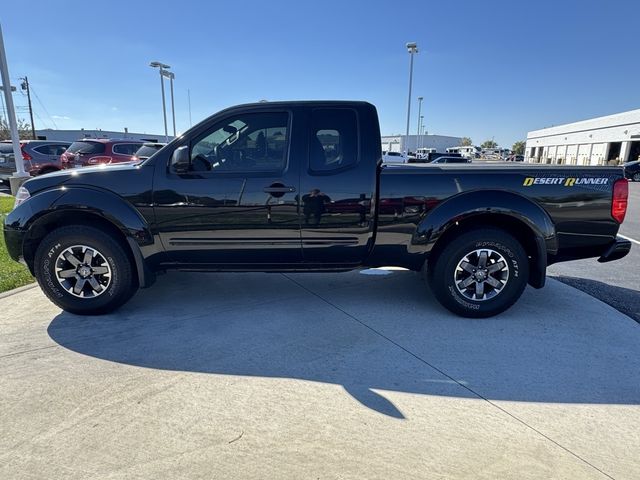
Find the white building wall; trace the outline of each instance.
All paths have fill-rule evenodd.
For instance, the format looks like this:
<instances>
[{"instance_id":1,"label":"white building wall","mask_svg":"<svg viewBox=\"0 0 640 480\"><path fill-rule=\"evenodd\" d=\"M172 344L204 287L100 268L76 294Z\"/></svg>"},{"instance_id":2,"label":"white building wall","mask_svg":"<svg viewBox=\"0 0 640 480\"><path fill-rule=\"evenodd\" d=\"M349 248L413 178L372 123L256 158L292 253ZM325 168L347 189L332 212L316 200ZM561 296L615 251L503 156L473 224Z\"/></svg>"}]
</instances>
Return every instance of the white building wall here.
<instances>
[{"instance_id":1,"label":"white building wall","mask_svg":"<svg viewBox=\"0 0 640 480\"><path fill-rule=\"evenodd\" d=\"M556 163L586 165L605 165L612 143L621 142L621 148L618 156L618 163L638 159L630 158L631 152L638 152L640 141L640 109L626 112L548 128L532 131L527 134L525 157L528 162Z\"/></svg>"},{"instance_id":2,"label":"white building wall","mask_svg":"<svg viewBox=\"0 0 640 480\"><path fill-rule=\"evenodd\" d=\"M414 152L419 148L435 148L437 152L444 153L447 148L459 146L463 138L459 137L436 135L409 135L408 140L405 145L406 136L402 135L394 135L392 136L382 136L381 141L383 151L391 151L398 152L409 151Z\"/></svg>"},{"instance_id":3,"label":"white building wall","mask_svg":"<svg viewBox=\"0 0 640 480\"><path fill-rule=\"evenodd\" d=\"M132 139L153 142L165 142L164 135L149 134L143 133L123 132L96 130L87 130L83 129L77 130L64 130L44 129L42 130L36 130L36 137L43 140L66 141L71 142L85 138L104 138L127 139ZM169 140L173 140L173 136L169 136Z\"/></svg>"}]
</instances>

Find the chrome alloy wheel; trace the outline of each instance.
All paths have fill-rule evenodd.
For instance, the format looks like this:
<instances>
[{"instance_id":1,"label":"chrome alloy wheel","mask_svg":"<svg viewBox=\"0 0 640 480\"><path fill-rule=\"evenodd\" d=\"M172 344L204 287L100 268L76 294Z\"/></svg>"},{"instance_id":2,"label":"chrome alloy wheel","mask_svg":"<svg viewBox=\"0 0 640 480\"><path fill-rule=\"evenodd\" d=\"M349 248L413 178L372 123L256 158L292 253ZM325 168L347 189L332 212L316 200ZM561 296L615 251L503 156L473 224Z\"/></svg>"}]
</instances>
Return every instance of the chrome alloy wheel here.
<instances>
[{"instance_id":1,"label":"chrome alloy wheel","mask_svg":"<svg viewBox=\"0 0 640 480\"><path fill-rule=\"evenodd\" d=\"M475 301L483 301L491 299L498 295L504 288L509 278L509 269L507 261L501 254L494 250L490 249L479 249L471 252L464 256L458 263L454 272L454 281L457 289L465 298Z\"/></svg>"},{"instance_id":2,"label":"chrome alloy wheel","mask_svg":"<svg viewBox=\"0 0 640 480\"><path fill-rule=\"evenodd\" d=\"M97 297L106 291L111 283L112 275L111 269L105 257L95 249L84 245L74 245L64 250L58 255L55 266L56 278L60 285L68 292L76 297L88 299Z\"/></svg>"}]
</instances>

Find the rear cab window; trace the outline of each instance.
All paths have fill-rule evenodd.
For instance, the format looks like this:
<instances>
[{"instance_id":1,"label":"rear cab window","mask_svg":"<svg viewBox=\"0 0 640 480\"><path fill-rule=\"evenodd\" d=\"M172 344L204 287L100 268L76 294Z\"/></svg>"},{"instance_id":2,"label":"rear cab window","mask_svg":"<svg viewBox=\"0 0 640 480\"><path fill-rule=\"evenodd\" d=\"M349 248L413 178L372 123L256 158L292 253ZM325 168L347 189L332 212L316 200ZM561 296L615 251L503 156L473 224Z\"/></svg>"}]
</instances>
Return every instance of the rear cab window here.
<instances>
[{"instance_id":1,"label":"rear cab window","mask_svg":"<svg viewBox=\"0 0 640 480\"><path fill-rule=\"evenodd\" d=\"M358 163L359 156L358 147L358 121L356 112L352 109L342 108L321 108L312 110L309 152L309 166L312 173L324 174L352 167Z\"/></svg>"}]
</instances>

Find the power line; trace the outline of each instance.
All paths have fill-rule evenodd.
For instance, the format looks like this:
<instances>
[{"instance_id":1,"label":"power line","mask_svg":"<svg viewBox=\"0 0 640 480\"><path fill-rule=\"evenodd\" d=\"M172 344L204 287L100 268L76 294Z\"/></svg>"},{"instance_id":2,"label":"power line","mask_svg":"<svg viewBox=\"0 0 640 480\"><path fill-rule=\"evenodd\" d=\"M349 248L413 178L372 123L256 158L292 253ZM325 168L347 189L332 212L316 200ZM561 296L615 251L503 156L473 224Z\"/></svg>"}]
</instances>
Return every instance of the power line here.
<instances>
[{"instance_id":1,"label":"power line","mask_svg":"<svg viewBox=\"0 0 640 480\"><path fill-rule=\"evenodd\" d=\"M46 108L40 99L33 86L31 86L31 90L38 101L38 102L47 115L51 120L55 128L58 129L58 127L55 121Z\"/></svg>"},{"instance_id":2,"label":"power line","mask_svg":"<svg viewBox=\"0 0 640 480\"><path fill-rule=\"evenodd\" d=\"M45 123L43 119L38 115L37 111L33 111L34 115L39 119L40 125L41 125L46 128L48 128L48 123Z\"/></svg>"}]
</instances>

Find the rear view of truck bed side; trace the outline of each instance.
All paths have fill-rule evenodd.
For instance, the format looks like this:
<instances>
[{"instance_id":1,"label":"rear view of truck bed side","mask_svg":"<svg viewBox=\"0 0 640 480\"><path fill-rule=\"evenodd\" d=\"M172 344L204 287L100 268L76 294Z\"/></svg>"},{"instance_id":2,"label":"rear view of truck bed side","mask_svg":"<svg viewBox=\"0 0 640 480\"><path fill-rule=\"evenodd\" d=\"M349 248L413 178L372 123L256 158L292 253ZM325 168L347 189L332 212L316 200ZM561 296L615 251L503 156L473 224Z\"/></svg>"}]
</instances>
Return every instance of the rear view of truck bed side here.
<instances>
[{"instance_id":1,"label":"rear view of truck bed side","mask_svg":"<svg viewBox=\"0 0 640 480\"><path fill-rule=\"evenodd\" d=\"M611 167L584 167L570 168L520 165L514 166L464 166L394 165L382 167L375 247L368 261L372 266L391 262L418 270L426 263L429 282L438 299L451 310L466 316L489 316L507 308L519 297L527 282L538 289L544 285L547 265L561 261L595 257L602 261L610 261L626 256L631 243L616 236L626 211L628 186L620 168Z\"/></svg>"}]
</instances>

